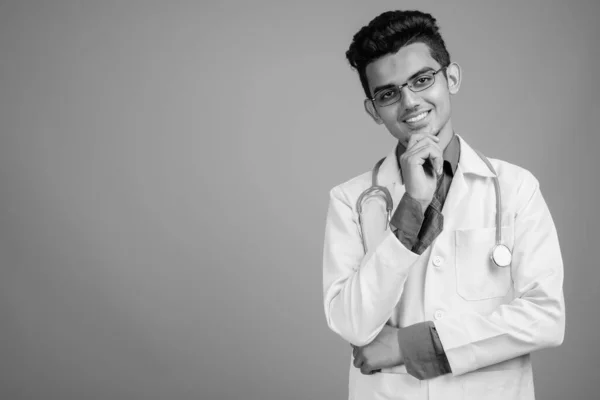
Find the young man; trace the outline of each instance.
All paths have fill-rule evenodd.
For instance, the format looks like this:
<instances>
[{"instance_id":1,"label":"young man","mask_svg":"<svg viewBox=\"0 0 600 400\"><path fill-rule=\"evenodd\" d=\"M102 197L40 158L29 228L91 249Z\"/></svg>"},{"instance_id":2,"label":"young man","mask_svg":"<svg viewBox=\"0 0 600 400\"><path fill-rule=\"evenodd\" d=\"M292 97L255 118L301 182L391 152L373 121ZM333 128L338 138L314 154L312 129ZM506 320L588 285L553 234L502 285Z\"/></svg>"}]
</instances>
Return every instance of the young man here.
<instances>
[{"instance_id":1,"label":"young man","mask_svg":"<svg viewBox=\"0 0 600 400\"><path fill-rule=\"evenodd\" d=\"M358 202L360 195L373 185L372 170L331 189L326 226L323 268L325 313L329 327L351 345L352 357L348 398L358 400L389 399L535 399L530 352L563 343L565 316L563 292L563 265L556 230L535 176L521 167L479 155L452 127L450 97L459 91L462 76L459 65L451 61L433 16L412 10L382 13L356 34L345 56L358 72L366 96L365 109L377 124L382 124L399 141L375 173L381 196ZM391 197L392 208L389 221L385 209L385 189ZM500 251L491 253L501 242Z\"/></svg>"}]
</instances>

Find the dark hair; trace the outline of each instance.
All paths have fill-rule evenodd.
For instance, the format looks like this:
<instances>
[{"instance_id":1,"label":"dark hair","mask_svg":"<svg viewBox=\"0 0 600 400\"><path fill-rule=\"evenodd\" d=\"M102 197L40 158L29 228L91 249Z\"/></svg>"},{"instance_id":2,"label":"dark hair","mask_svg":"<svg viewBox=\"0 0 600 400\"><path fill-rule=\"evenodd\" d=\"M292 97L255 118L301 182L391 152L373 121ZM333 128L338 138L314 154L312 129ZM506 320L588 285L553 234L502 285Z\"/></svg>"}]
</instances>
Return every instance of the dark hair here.
<instances>
[{"instance_id":1,"label":"dark hair","mask_svg":"<svg viewBox=\"0 0 600 400\"><path fill-rule=\"evenodd\" d=\"M368 64L383 56L397 52L402 47L413 43L422 42L429 47L431 56L443 67L450 64L450 57L440 33L435 19L432 15L418 11L389 11L381 14L372 20L368 25L361 28L354 36L346 55L350 65L358 71L359 77L367 98L372 98L365 71Z\"/></svg>"}]
</instances>

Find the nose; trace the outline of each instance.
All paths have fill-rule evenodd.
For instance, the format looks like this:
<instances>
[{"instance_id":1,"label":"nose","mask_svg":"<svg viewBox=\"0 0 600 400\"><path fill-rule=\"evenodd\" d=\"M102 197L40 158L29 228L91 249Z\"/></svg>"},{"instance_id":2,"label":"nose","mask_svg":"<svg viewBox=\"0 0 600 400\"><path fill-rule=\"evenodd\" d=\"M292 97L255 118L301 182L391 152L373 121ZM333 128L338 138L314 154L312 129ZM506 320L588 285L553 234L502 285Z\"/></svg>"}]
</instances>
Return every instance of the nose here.
<instances>
[{"instance_id":1,"label":"nose","mask_svg":"<svg viewBox=\"0 0 600 400\"><path fill-rule=\"evenodd\" d=\"M403 87L401 93L401 98L399 102L403 110L412 109L416 107L420 103L421 99L419 95L411 90L407 87Z\"/></svg>"}]
</instances>

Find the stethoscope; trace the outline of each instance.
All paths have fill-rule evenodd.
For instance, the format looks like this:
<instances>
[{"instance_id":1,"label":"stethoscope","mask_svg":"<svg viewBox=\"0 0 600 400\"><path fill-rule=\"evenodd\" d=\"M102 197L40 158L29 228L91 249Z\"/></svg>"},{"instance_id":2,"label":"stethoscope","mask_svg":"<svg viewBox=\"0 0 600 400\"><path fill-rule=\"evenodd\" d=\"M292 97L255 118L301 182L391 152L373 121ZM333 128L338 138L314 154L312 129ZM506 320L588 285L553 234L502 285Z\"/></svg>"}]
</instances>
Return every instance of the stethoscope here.
<instances>
[{"instance_id":1,"label":"stethoscope","mask_svg":"<svg viewBox=\"0 0 600 400\"><path fill-rule=\"evenodd\" d=\"M378 185L377 176L380 168L385 158L383 158L376 163L372 172L372 183L370 187L361 193L357 200L356 208L358 213L359 228L363 246L367 253L367 247L365 237L363 233L362 209L365 201L371 197L377 197L381 198L385 201L387 217L386 226L390 223L393 207L393 201L390 192L386 187ZM511 250L502 242L501 223L502 219L501 210L501 196L499 182L497 176L493 176L496 199L496 243L491 251L490 258L498 267L505 267L509 266L512 260L512 255ZM497 175L495 170L487 158L477 150L475 151L492 172Z\"/></svg>"}]
</instances>

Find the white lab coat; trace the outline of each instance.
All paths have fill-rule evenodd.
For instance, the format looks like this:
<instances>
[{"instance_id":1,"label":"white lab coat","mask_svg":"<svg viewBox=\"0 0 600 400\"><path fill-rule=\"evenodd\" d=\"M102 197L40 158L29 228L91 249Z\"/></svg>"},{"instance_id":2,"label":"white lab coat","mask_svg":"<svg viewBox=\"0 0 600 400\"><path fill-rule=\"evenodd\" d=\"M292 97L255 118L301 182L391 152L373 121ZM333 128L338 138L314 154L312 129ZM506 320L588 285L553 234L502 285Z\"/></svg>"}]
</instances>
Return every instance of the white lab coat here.
<instances>
[{"instance_id":1,"label":"white lab coat","mask_svg":"<svg viewBox=\"0 0 600 400\"><path fill-rule=\"evenodd\" d=\"M462 399L485 400L535 399L530 353L540 349L560 345L564 339L565 311L563 292L563 263L554 224L535 177L527 170L503 161L490 159L498 175L502 199L502 236L513 255L512 264L505 268L496 267L488 257L495 242L496 199L491 171L468 144L459 136L461 150L458 166L443 209L444 229L423 254L418 255L405 248L389 229L381 236L381 240L365 256L359 232L356 202L359 195L372 184L370 171L332 189L326 225L323 266L324 306L328 326L346 341L358 346L370 343L386 324L400 327L433 320L453 373L421 381L409 375L403 365L372 375L364 375L354 367L350 354L349 400L403 399ZM378 181L390 190L395 208L405 191L400 176L394 150L381 165Z\"/></svg>"}]
</instances>

